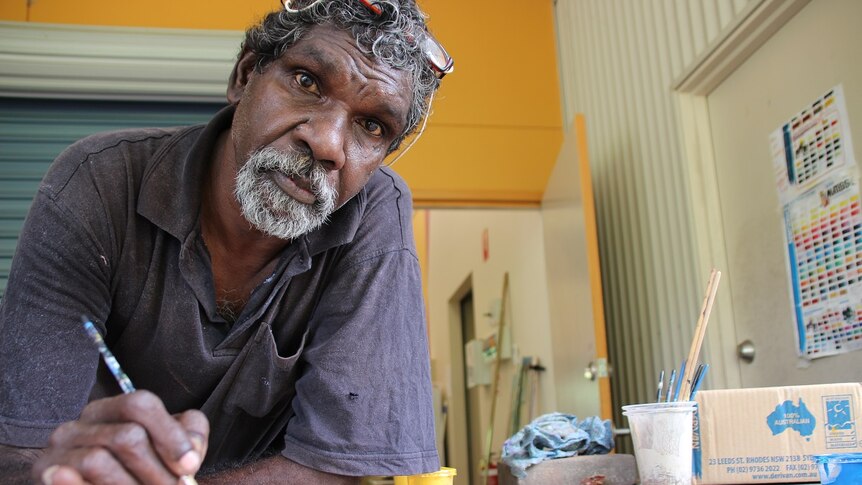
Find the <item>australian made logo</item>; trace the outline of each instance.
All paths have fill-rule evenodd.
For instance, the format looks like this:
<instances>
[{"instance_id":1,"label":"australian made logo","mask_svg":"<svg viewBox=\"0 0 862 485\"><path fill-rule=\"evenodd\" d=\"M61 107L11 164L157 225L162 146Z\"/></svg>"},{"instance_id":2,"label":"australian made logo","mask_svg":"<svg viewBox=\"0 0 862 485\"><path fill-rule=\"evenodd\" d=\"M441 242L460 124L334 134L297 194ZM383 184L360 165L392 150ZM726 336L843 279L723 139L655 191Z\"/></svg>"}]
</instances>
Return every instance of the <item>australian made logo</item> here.
<instances>
[{"instance_id":1,"label":"australian made logo","mask_svg":"<svg viewBox=\"0 0 862 485\"><path fill-rule=\"evenodd\" d=\"M826 448L830 449L847 448L855 448L858 442L854 409L853 395L832 395L822 397L825 419Z\"/></svg>"},{"instance_id":2,"label":"australian made logo","mask_svg":"<svg viewBox=\"0 0 862 485\"><path fill-rule=\"evenodd\" d=\"M777 435L787 430L792 430L797 432L809 442L816 426L816 420L800 397L797 404L788 399L777 406L774 411L767 416L767 423L773 435Z\"/></svg>"}]
</instances>

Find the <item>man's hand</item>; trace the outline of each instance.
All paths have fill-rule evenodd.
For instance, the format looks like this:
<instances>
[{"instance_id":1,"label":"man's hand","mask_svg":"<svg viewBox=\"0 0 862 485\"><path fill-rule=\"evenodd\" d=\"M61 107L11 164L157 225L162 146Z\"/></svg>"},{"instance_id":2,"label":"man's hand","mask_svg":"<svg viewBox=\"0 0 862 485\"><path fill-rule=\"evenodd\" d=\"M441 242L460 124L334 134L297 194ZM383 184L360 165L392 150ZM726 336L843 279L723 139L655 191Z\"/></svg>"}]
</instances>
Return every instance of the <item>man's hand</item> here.
<instances>
[{"instance_id":1,"label":"man's hand","mask_svg":"<svg viewBox=\"0 0 862 485\"><path fill-rule=\"evenodd\" d=\"M173 416L169 415L160 399L148 391L139 391L132 393L95 401L86 406L78 420L65 423L55 430L44 453L34 464L31 475L38 482L52 485L113 484L177 484L179 476L196 474L205 456L209 430L208 420L200 411L192 410Z\"/></svg>"}]
</instances>

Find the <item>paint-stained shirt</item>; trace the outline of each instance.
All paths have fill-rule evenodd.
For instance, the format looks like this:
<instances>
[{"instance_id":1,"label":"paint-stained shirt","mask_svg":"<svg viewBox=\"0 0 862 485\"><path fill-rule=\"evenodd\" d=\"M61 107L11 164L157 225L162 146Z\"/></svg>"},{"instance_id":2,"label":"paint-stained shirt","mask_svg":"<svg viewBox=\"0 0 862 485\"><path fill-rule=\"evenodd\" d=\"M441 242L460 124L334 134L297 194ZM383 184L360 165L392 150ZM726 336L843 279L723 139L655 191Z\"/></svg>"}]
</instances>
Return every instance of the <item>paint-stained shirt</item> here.
<instances>
[{"instance_id":1,"label":"paint-stained shirt","mask_svg":"<svg viewBox=\"0 0 862 485\"><path fill-rule=\"evenodd\" d=\"M58 157L41 184L20 237L5 295L0 304L0 443L25 447L44 447L51 432L62 422L75 419L89 400L120 392L82 328L81 315L90 317L137 388L155 392L172 413L194 408L204 410L211 422L211 436L205 467L251 459L272 448L302 465L343 475L404 475L438 470L429 364L420 274L412 233L411 196L401 177L384 167L376 171L361 192L333 214L325 226L293 241L280 256L275 271L256 288L235 322L230 324L217 313L210 258L199 227L201 188L217 137L231 122L233 111L227 107L205 126L130 130L94 135L71 146Z\"/></svg>"}]
</instances>

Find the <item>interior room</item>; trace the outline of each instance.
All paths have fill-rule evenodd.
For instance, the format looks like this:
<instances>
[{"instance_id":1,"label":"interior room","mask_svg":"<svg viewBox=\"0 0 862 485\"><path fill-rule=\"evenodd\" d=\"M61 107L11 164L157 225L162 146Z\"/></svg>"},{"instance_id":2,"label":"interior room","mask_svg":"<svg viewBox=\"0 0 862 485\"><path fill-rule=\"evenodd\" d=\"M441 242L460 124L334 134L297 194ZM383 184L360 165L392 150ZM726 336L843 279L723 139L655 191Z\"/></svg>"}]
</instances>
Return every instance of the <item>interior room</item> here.
<instances>
[{"instance_id":1,"label":"interior room","mask_svg":"<svg viewBox=\"0 0 862 485\"><path fill-rule=\"evenodd\" d=\"M862 218L859 214L859 162L862 150L862 70L855 53L862 44L862 3L855 0L530 0L419 0L431 30L455 60L454 70L442 83L420 141L392 167L407 183L413 195L413 232L422 275L440 465L456 468L455 485L488 484L487 463L498 463L504 441L536 417L554 412L612 420L619 453L634 452L621 406L654 401L659 374L680 368L698 334L712 269L722 271L699 361L710 364L701 391L860 382L862 361ZM103 0L13 0L0 3L0 299L4 291L22 223L47 165L64 147L88 134L118 128L203 123L225 103L225 85L246 27L280 5L276 0L153 2L123 5ZM845 336L822 335L799 287L806 288L804 269L790 248L813 216L801 209L804 194L781 185L781 129L819 100L840 106L843 169L852 188L847 226L853 233L840 266L845 275L820 297L847 308ZM839 182L822 192L838 198Z\"/></svg>"}]
</instances>

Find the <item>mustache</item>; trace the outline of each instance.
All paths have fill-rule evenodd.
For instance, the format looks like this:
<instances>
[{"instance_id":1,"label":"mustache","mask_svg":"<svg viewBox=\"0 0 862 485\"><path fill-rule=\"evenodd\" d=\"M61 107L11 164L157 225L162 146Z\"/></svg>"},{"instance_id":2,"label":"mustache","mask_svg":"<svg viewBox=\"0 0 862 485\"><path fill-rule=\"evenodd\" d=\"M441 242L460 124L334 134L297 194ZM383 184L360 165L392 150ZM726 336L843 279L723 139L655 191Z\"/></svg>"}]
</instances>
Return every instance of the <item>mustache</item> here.
<instances>
[{"instance_id":1,"label":"mustache","mask_svg":"<svg viewBox=\"0 0 862 485\"><path fill-rule=\"evenodd\" d=\"M285 151L280 151L271 147L266 147L255 152L249 159L253 161L255 172L262 173L268 171L278 171L289 176L297 176L306 178L312 175L316 169L322 169L322 164L314 158L309 150L293 149Z\"/></svg>"},{"instance_id":2,"label":"mustache","mask_svg":"<svg viewBox=\"0 0 862 485\"><path fill-rule=\"evenodd\" d=\"M246 169L250 170L259 177L270 171L277 171L303 185L307 184L308 188L320 199L336 199L338 195L337 188L328 181L328 171L323 164L314 158L310 150L290 149L282 151L271 147L265 147L253 153L249 158Z\"/></svg>"}]
</instances>

